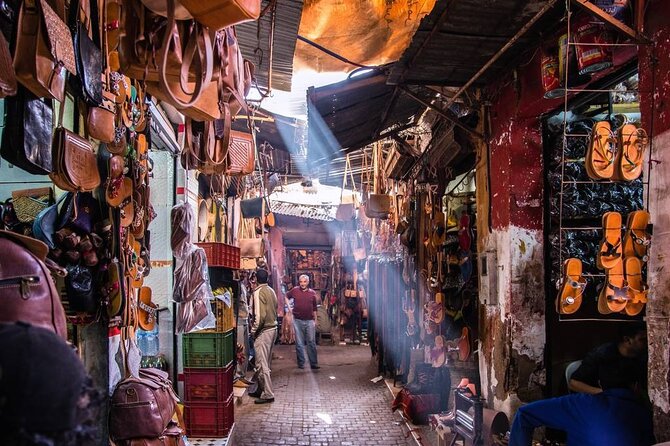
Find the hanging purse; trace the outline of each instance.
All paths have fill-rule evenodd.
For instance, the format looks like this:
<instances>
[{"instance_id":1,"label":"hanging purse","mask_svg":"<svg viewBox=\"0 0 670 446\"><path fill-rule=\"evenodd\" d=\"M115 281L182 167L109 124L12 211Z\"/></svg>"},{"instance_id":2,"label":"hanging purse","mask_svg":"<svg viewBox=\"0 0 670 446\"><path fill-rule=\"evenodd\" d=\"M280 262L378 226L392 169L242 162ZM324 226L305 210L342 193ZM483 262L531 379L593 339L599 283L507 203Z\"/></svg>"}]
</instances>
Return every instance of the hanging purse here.
<instances>
[{"instance_id":1,"label":"hanging purse","mask_svg":"<svg viewBox=\"0 0 670 446\"><path fill-rule=\"evenodd\" d=\"M77 76L70 76L70 80L78 96L89 106L95 107L101 105L103 100L102 93L102 54L99 46L100 38L99 31L98 0L76 0L71 3L70 24L73 33L74 49L77 71ZM92 33L92 39L88 34Z\"/></svg>"},{"instance_id":2,"label":"hanging purse","mask_svg":"<svg viewBox=\"0 0 670 446\"><path fill-rule=\"evenodd\" d=\"M72 265L67 268L68 275L65 278L66 293L70 312L81 312L91 314L95 314L99 303L95 297L93 282L93 277L91 271L88 267L77 265Z\"/></svg>"},{"instance_id":3,"label":"hanging purse","mask_svg":"<svg viewBox=\"0 0 670 446\"><path fill-rule=\"evenodd\" d=\"M62 127L62 122L64 111L64 103L61 103L58 126L54 132L52 155L53 159L53 171L49 175L55 185L64 190L72 192L81 192L92 191L100 185L101 180L97 165L97 159L90 142L77 134Z\"/></svg>"},{"instance_id":4,"label":"hanging purse","mask_svg":"<svg viewBox=\"0 0 670 446\"><path fill-rule=\"evenodd\" d=\"M16 166L32 174L43 175L50 173L52 169L52 152L51 148L52 138L53 114L50 101L41 99L36 97L24 87L19 86L17 95L5 99L6 115L5 127L0 148L0 155L6 160Z\"/></svg>"},{"instance_id":5,"label":"hanging purse","mask_svg":"<svg viewBox=\"0 0 670 446\"><path fill-rule=\"evenodd\" d=\"M389 217L391 206L391 197L386 194L370 194L367 202L365 208L365 213L368 218L376 218L385 219Z\"/></svg>"},{"instance_id":6,"label":"hanging purse","mask_svg":"<svg viewBox=\"0 0 670 446\"><path fill-rule=\"evenodd\" d=\"M261 0L210 0L206 2L195 0L180 0L180 2L191 14L200 23L212 29L217 30L237 24L258 19L261 11Z\"/></svg>"},{"instance_id":7,"label":"hanging purse","mask_svg":"<svg viewBox=\"0 0 670 446\"><path fill-rule=\"evenodd\" d=\"M27 0L22 3L19 14L16 44L13 63L18 81L37 96L55 99L62 102L65 95L66 70L73 74L77 74L74 53L72 36L67 26L59 16L49 5L46 0Z\"/></svg>"},{"instance_id":8,"label":"hanging purse","mask_svg":"<svg viewBox=\"0 0 670 446\"><path fill-rule=\"evenodd\" d=\"M251 133L230 130L230 140L227 151L228 163L228 169L225 173L230 176L242 176L250 174L254 171L255 163L255 147L253 137Z\"/></svg>"}]
</instances>

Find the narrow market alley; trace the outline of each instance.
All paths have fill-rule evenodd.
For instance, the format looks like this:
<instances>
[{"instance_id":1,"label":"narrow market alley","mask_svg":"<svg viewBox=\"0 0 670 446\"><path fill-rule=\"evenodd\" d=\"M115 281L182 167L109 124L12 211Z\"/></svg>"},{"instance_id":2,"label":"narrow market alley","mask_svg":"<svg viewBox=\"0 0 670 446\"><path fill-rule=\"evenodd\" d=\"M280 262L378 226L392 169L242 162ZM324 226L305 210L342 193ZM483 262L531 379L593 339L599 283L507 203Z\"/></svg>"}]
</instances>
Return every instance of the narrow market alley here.
<instances>
[{"instance_id":1,"label":"narrow market alley","mask_svg":"<svg viewBox=\"0 0 670 446\"><path fill-rule=\"evenodd\" d=\"M275 403L270 405L254 405L253 399L245 395L235 407L236 424L233 444L237 446L252 445L382 445L386 446L415 444L411 438L406 438L407 429L398 412L392 412L390 408L391 395L383 380L374 383L369 381L376 376L376 363L371 357L369 346L319 346L320 370L297 369L295 362L295 346L278 345L274 347L272 368Z\"/></svg>"}]
</instances>

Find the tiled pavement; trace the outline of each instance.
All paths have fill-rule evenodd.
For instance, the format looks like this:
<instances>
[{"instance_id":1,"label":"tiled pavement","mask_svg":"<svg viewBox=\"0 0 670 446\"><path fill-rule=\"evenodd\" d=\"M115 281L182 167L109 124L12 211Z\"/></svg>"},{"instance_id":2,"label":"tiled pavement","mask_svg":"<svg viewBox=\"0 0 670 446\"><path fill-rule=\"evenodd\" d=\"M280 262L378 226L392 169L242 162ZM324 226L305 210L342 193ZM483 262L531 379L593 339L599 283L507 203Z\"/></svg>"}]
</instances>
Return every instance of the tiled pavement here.
<instances>
[{"instance_id":1,"label":"tiled pavement","mask_svg":"<svg viewBox=\"0 0 670 446\"><path fill-rule=\"evenodd\" d=\"M274 350L272 372L275 403L257 406L246 394L235 408L235 424L234 437L230 443L236 446L253 445L309 445L313 446L352 445L406 446L415 444L412 439L404 437L406 430L398 413L390 412L390 394L383 380L376 383L369 381L376 376L376 364L371 358L369 346L318 346L320 370L298 369L295 364L295 346L277 345Z\"/></svg>"}]
</instances>

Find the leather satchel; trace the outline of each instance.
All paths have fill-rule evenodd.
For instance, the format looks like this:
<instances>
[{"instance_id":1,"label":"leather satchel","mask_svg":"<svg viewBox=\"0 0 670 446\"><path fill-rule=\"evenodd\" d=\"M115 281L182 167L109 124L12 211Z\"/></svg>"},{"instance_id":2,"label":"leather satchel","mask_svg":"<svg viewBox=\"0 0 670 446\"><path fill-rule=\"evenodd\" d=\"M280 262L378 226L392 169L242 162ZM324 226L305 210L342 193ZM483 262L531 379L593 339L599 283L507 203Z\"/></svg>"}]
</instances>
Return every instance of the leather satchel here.
<instances>
[{"instance_id":1,"label":"leather satchel","mask_svg":"<svg viewBox=\"0 0 670 446\"><path fill-rule=\"evenodd\" d=\"M225 144L225 139L220 139L216 137L216 133L215 124L210 121L199 122L187 117L185 132L185 144L181 156L182 165L186 170L194 169L206 174L221 174L225 172L227 167L227 150ZM231 124L228 119L228 126Z\"/></svg>"},{"instance_id":2,"label":"leather satchel","mask_svg":"<svg viewBox=\"0 0 670 446\"><path fill-rule=\"evenodd\" d=\"M107 103L103 100L103 105L99 106L92 106L88 107L86 122L86 128L90 137L98 140L104 143L110 143L114 141L115 135L115 119L116 117L113 104L111 108L107 107Z\"/></svg>"},{"instance_id":3,"label":"leather satchel","mask_svg":"<svg viewBox=\"0 0 670 446\"><path fill-rule=\"evenodd\" d=\"M264 203L266 199L265 197L256 197L258 198L245 199L240 201L240 206L241 214L243 218L262 218L264 211Z\"/></svg>"},{"instance_id":4,"label":"leather satchel","mask_svg":"<svg viewBox=\"0 0 670 446\"><path fill-rule=\"evenodd\" d=\"M254 239L248 238L246 239L240 239L240 257L243 258L254 258L254 259L263 257L265 252L264 238L258 238Z\"/></svg>"},{"instance_id":5,"label":"leather satchel","mask_svg":"<svg viewBox=\"0 0 670 446\"><path fill-rule=\"evenodd\" d=\"M37 96L54 99L63 102L65 95L66 70L73 74L77 74L74 53L72 36L67 26L59 16L49 5L46 0L29 0L23 2L20 8L13 64L16 72L17 80ZM60 0L58 9L62 9L62 0Z\"/></svg>"},{"instance_id":6,"label":"leather satchel","mask_svg":"<svg viewBox=\"0 0 670 446\"><path fill-rule=\"evenodd\" d=\"M102 104L102 76L103 66L102 55L99 44L100 40L97 0L79 0L71 3L72 10L70 19L71 27L74 31L74 49L77 71L77 75L70 78L78 95L88 106L98 106ZM86 28L89 23L92 30ZM91 31L93 38L88 35Z\"/></svg>"},{"instance_id":7,"label":"leather satchel","mask_svg":"<svg viewBox=\"0 0 670 446\"><path fill-rule=\"evenodd\" d=\"M391 206L391 197L386 194L370 194L367 202L365 206L365 213L368 218L376 218L385 219L389 217Z\"/></svg>"},{"instance_id":8,"label":"leather satchel","mask_svg":"<svg viewBox=\"0 0 670 446\"><path fill-rule=\"evenodd\" d=\"M52 172L52 155L51 146L52 142L53 112L51 106L51 101L38 98L25 88L19 85L17 95L5 99L6 115L6 121L0 148L0 155L6 160L16 166L32 174L44 175Z\"/></svg>"},{"instance_id":9,"label":"leather satchel","mask_svg":"<svg viewBox=\"0 0 670 446\"><path fill-rule=\"evenodd\" d=\"M111 399L111 405L109 421L109 428L110 436L115 440L124 440L143 437L148 438L161 436L170 423L175 410L177 400L167 373L156 369L140 369L140 377L129 377L119 383L115 389Z\"/></svg>"},{"instance_id":10,"label":"leather satchel","mask_svg":"<svg viewBox=\"0 0 670 446\"><path fill-rule=\"evenodd\" d=\"M255 165L255 150L253 136L249 133L231 130L229 143L227 153L227 161L228 169L225 173L230 176L242 176L250 174L254 171Z\"/></svg>"},{"instance_id":11,"label":"leather satchel","mask_svg":"<svg viewBox=\"0 0 670 446\"><path fill-rule=\"evenodd\" d=\"M177 20L175 16L175 0L167 0L167 19L149 10L138 1L124 0L122 4L125 18L123 25L124 31L120 40L119 53L121 72L130 77L147 81L158 82L165 91L172 92L169 80L175 82L189 100L182 101L172 93L174 104L182 108L191 106L197 101L212 78L213 62L213 52L210 31L192 20ZM189 82L193 82L194 86L190 89Z\"/></svg>"},{"instance_id":12,"label":"leather satchel","mask_svg":"<svg viewBox=\"0 0 670 446\"><path fill-rule=\"evenodd\" d=\"M218 30L224 28L237 24L258 19L261 11L261 0L211 0L207 1L197 0L180 0L180 2L191 14L200 23L212 29Z\"/></svg>"},{"instance_id":13,"label":"leather satchel","mask_svg":"<svg viewBox=\"0 0 670 446\"><path fill-rule=\"evenodd\" d=\"M45 244L37 240L7 231L0 231L0 250L3 254L0 258L0 286L2 290L0 297L0 322L7 323L22 321L53 331L65 339L67 335L65 313L57 290L45 262L48 248Z\"/></svg>"},{"instance_id":14,"label":"leather satchel","mask_svg":"<svg viewBox=\"0 0 670 446\"><path fill-rule=\"evenodd\" d=\"M64 190L72 192L91 192L100 185L101 180L97 166L96 156L89 141L75 133L59 126L54 132L53 151L54 171L49 175L56 186Z\"/></svg>"}]
</instances>

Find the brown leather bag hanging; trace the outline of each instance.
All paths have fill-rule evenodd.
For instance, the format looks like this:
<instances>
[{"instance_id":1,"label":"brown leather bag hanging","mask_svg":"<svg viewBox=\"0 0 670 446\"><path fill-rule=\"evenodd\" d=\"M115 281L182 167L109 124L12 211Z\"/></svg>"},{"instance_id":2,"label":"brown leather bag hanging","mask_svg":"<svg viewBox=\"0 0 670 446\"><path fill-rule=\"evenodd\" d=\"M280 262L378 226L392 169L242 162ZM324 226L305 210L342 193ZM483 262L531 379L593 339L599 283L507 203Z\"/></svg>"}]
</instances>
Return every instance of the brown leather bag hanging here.
<instances>
[{"instance_id":1,"label":"brown leather bag hanging","mask_svg":"<svg viewBox=\"0 0 670 446\"><path fill-rule=\"evenodd\" d=\"M227 148L224 140L216 137L215 123L208 121L201 122L186 118L185 141L184 148L181 155L182 166L188 170L197 170L205 174L223 174L227 168Z\"/></svg>"},{"instance_id":2,"label":"brown leather bag hanging","mask_svg":"<svg viewBox=\"0 0 670 446\"><path fill-rule=\"evenodd\" d=\"M230 176L242 176L250 174L254 171L255 165L255 147L253 135L250 133L230 130L230 140L227 151L228 163L228 169L225 173Z\"/></svg>"},{"instance_id":3,"label":"brown leather bag hanging","mask_svg":"<svg viewBox=\"0 0 670 446\"><path fill-rule=\"evenodd\" d=\"M72 192L91 192L100 185L101 180L97 164L97 159L90 142L77 134L62 127L62 122L64 111L64 101L60 107L58 127L54 131L52 154L53 171L49 175L55 185L64 190Z\"/></svg>"},{"instance_id":4,"label":"brown leather bag hanging","mask_svg":"<svg viewBox=\"0 0 670 446\"><path fill-rule=\"evenodd\" d=\"M166 0L167 19L150 11L139 2L130 0L124 0L122 4L124 33L120 36L119 55L121 72L129 77L145 81L160 82L161 88L170 93L175 86L170 81L178 83L179 90L189 98L185 102L180 99L172 92L174 104L182 108L194 105L212 79L213 61L213 50L210 30L191 20L177 20L175 16L175 0ZM189 82L194 82L193 87L189 86Z\"/></svg>"},{"instance_id":5,"label":"brown leather bag hanging","mask_svg":"<svg viewBox=\"0 0 670 446\"><path fill-rule=\"evenodd\" d=\"M3 33L0 33L0 98L16 95L17 91L17 81L14 69L12 63L12 58L10 52L9 45Z\"/></svg>"},{"instance_id":6,"label":"brown leather bag hanging","mask_svg":"<svg viewBox=\"0 0 670 446\"><path fill-rule=\"evenodd\" d=\"M42 97L52 98L62 102L64 100L66 71L76 75L76 69L72 35L67 26L45 0L28 0L23 2L20 9L13 64L16 72L17 80L37 96Z\"/></svg>"},{"instance_id":7,"label":"brown leather bag hanging","mask_svg":"<svg viewBox=\"0 0 670 446\"><path fill-rule=\"evenodd\" d=\"M380 143L375 143L373 150L373 190L377 193L371 193L368 198L365 208L365 213L368 218L374 218L385 219L389 216L391 209L391 198L388 194L378 193L383 187L381 178L380 169L382 158Z\"/></svg>"},{"instance_id":8,"label":"brown leather bag hanging","mask_svg":"<svg viewBox=\"0 0 670 446\"><path fill-rule=\"evenodd\" d=\"M217 30L241 23L258 19L261 11L261 0L256 0L179 0L183 6L187 9L196 20L209 28Z\"/></svg>"}]
</instances>

